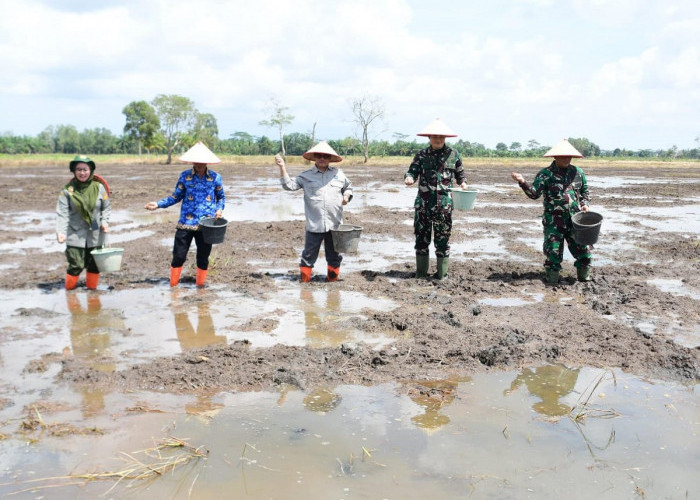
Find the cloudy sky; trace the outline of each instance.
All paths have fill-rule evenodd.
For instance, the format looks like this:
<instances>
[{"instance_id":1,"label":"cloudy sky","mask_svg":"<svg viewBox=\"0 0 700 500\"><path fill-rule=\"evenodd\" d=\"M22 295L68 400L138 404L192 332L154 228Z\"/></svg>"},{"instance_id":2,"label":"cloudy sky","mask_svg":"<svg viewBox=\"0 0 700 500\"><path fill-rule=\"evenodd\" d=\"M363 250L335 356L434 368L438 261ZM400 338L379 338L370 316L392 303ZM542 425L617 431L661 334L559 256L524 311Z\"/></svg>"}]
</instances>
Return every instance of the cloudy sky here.
<instances>
[{"instance_id":1,"label":"cloudy sky","mask_svg":"<svg viewBox=\"0 0 700 500\"><path fill-rule=\"evenodd\" d=\"M0 0L0 133L36 135L49 125L70 124L81 130L103 126L120 135L124 125L123 107L134 100L150 101L158 94L180 94L193 100L198 111L216 116L221 139L239 131L274 137L277 131L259 125L270 99L277 99L295 117L287 132L308 132L316 122L316 138L338 139L355 134L350 102L363 95L377 97L386 107L385 120L374 129L374 137L392 140L395 133L412 135L439 116L464 139L493 147L499 142L525 144L532 139L549 146L564 137L586 137L603 148L697 148L700 123L700 4L697 0L447 0L439 3L422 0L123 0Z\"/></svg>"}]
</instances>

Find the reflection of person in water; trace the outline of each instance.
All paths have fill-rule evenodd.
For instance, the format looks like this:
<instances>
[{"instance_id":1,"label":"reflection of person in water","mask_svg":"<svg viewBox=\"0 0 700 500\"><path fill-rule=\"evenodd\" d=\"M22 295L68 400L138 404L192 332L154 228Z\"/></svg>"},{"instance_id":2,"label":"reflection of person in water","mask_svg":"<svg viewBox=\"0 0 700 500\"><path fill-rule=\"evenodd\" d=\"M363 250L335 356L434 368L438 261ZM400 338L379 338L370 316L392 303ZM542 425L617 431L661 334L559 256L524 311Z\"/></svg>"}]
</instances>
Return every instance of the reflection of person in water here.
<instances>
[{"instance_id":1,"label":"reflection of person in water","mask_svg":"<svg viewBox=\"0 0 700 500\"><path fill-rule=\"evenodd\" d=\"M316 348L341 345L346 339L344 332L332 327L334 319L339 316L340 306L340 291L337 289L329 289L327 292L325 309L315 304L312 290L304 288L302 288L300 294L301 300L305 302L304 306L305 332L308 346Z\"/></svg>"},{"instance_id":2,"label":"reflection of person in water","mask_svg":"<svg viewBox=\"0 0 700 500\"><path fill-rule=\"evenodd\" d=\"M215 344L226 344L226 336L215 335L215 329L208 302L199 302L197 305L198 321L196 330L190 321L187 311L180 302L173 301L173 309L177 336L183 351L193 349L199 348Z\"/></svg>"},{"instance_id":3,"label":"reflection of person in water","mask_svg":"<svg viewBox=\"0 0 700 500\"><path fill-rule=\"evenodd\" d=\"M438 381L427 381L418 383L413 387L409 389L408 394L411 399L423 409L424 413L412 417L411 420L415 425L430 434L438 430L448 424L450 420L448 416L441 414L442 408L450 404L455 398L458 382L450 380L440 380Z\"/></svg>"},{"instance_id":4,"label":"reflection of person in water","mask_svg":"<svg viewBox=\"0 0 700 500\"><path fill-rule=\"evenodd\" d=\"M504 395L509 395L524 383L531 395L538 396L542 400L533 404L533 409L540 414L553 417L566 415L572 410L570 406L559 402L560 398L564 397L573 391L578 377L579 369L573 370L561 365L548 365L537 368L533 371L527 367L512 381L510 389L504 391Z\"/></svg>"},{"instance_id":5,"label":"reflection of person in water","mask_svg":"<svg viewBox=\"0 0 700 500\"><path fill-rule=\"evenodd\" d=\"M304 399L304 405L308 410L323 414L333 410L339 405L342 400L342 397L331 389L327 387L318 387L309 393Z\"/></svg>"},{"instance_id":6,"label":"reflection of person in water","mask_svg":"<svg viewBox=\"0 0 700 500\"><path fill-rule=\"evenodd\" d=\"M113 372L116 367L115 363L108 359L110 344L109 329L114 326L114 316L103 314L99 294L87 294L87 310L84 310L80 300L80 296L73 294L66 294L67 305L71 316L70 336L73 355L78 359L88 364L98 371ZM83 415L88 416L95 415L104 409L104 396L100 390L86 386L81 389L83 400Z\"/></svg>"}]
</instances>

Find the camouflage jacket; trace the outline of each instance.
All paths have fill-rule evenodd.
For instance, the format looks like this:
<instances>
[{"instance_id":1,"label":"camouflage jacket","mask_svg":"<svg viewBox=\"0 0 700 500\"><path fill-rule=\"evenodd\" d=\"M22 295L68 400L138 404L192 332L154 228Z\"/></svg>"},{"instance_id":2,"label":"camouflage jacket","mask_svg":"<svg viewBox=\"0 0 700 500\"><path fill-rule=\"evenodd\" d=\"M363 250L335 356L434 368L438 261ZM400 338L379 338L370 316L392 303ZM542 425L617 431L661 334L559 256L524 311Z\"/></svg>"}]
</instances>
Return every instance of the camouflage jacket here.
<instances>
[{"instance_id":1,"label":"camouflage jacket","mask_svg":"<svg viewBox=\"0 0 700 500\"><path fill-rule=\"evenodd\" d=\"M404 178L410 176L415 180L419 181L417 194L414 205L416 210L425 210L436 216L452 213L453 203L449 190L453 185L453 180L459 185L467 179L462 164L461 158L458 152L447 145L438 150L429 147L419 151L415 156Z\"/></svg>"},{"instance_id":2,"label":"camouflage jacket","mask_svg":"<svg viewBox=\"0 0 700 500\"><path fill-rule=\"evenodd\" d=\"M574 165L570 165L566 168L557 167L553 161L550 166L541 170L536 176L531 186L526 182L521 183L520 186L528 197L536 199L543 195L544 216L559 216L567 218L580 211L582 206L588 206L590 199L586 177L582 170Z\"/></svg>"}]
</instances>

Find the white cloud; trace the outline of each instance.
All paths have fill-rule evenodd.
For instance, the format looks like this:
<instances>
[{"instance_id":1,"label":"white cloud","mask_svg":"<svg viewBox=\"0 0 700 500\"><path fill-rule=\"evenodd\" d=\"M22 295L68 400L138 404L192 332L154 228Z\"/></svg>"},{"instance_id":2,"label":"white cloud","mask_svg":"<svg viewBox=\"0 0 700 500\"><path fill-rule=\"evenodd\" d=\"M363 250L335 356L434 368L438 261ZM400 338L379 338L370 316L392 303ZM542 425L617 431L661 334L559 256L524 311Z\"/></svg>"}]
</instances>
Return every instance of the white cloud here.
<instances>
[{"instance_id":1,"label":"white cloud","mask_svg":"<svg viewBox=\"0 0 700 500\"><path fill-rule=\"evenodd\" d=\"M670 141L691 148L694 144L700 83L698 8L688 0L666 5L649 0L602 1L496 0L490 3L446 2L439 9L416 0L364 0L232 1L128 0L109 4L25 0L5 9L0 21L0 104L6 111L0 119L0 129L35 134L49 124L74 123L79 129L105 126L119 134L123 125L122 108L132 100L149 100L161 93L177 93L191 98L200 110L216 116L222 138L238 130L270 135L262 126L264 102L275 95L296 118L290 129L306 132L317 121L320 133L329 139L351 135L349 100L365 93L380 96L387 104L387 138L394 132L412 133L439 115L467 139L488 144L536 139L545 144L564 136L586 136L604 146L667 147ZM654 131L655 121L663 124L663 130Z\"/></svg>"}]
</instances>

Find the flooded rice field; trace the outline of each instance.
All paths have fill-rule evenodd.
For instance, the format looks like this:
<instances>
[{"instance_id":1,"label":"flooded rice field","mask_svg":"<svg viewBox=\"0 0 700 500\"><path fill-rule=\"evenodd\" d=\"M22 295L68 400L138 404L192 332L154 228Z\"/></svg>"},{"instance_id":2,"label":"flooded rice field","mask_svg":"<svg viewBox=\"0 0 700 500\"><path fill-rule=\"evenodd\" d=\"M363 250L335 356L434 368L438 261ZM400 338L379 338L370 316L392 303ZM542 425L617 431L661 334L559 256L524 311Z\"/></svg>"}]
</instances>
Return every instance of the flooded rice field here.
<instances>
[{"instance_id":1,"label":"flooded rice field","mask_svg":"<svg viewBox=\"0 0 700 500\"><path fill-rule=\"evenodd\" d=\"M302 194L283 192L272 165L220 165L226 186L227 240L213 249L207 287L194 287L194 250L189 256L180 287L169 288L168 271L177 207L150 213L142 205L170 194L182 165L101 165L97 167L113 188L110 244L125 248L121 271L102 274L98 290L63 291L65 258L54 234L56 196L69 175L67 166L3 168L0 204L0 496L11 498L388 498L693 498L700 488L698 385L700 338L699 214L700 182L697 165L581 165L589 176L593 210L604 215L600 239L594 248L593 281L580 284L567 251L562 282L553 288L542 283L541 201L528 200L502 166L467 165L467 182L480 193L474 210L454 213L450 274L446 280L414 280L412 207L415 190L402 186L403 167L340 165L354 184L355 197L345 210L346 222L363 226L358 253L344 255L339 282L326 283L323 251L310 284L300 284L297 271L304 231ZM543 165L535 164L519 169L529 181ZM292 163L291 174L307 167Z\"/></svg>"}]
</instances>

